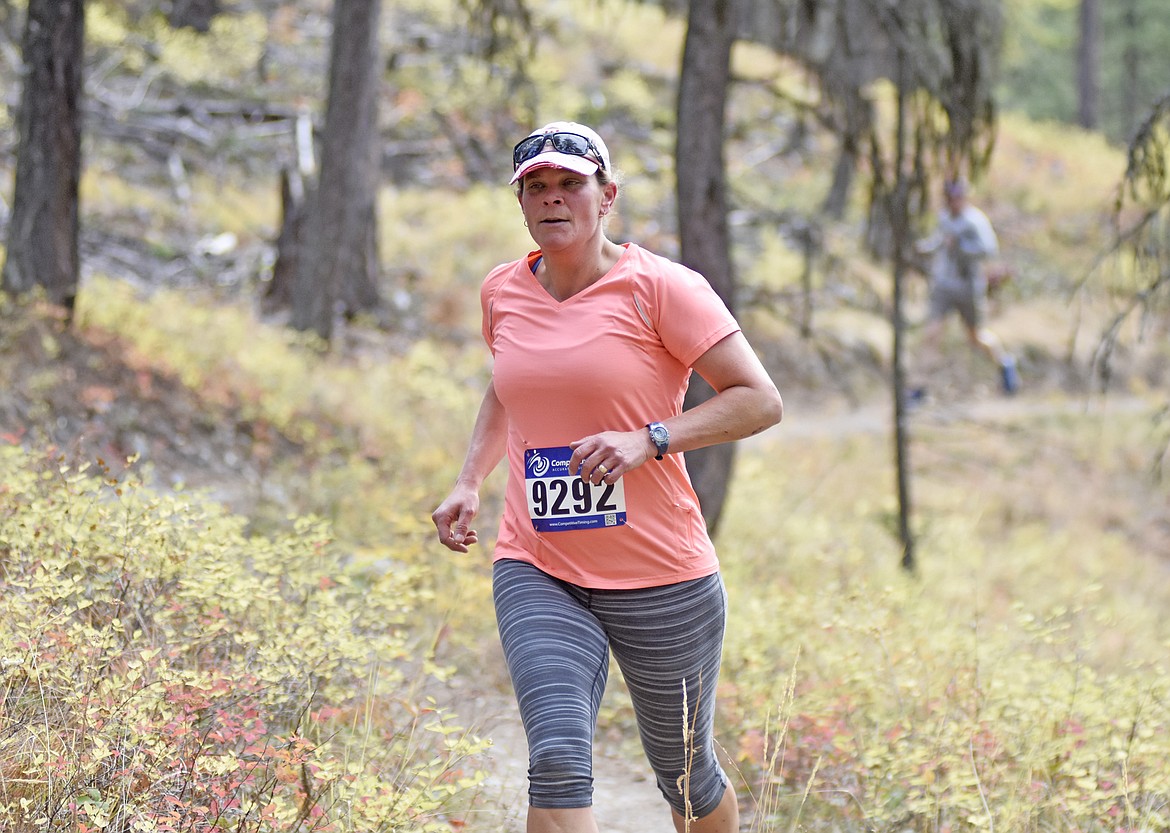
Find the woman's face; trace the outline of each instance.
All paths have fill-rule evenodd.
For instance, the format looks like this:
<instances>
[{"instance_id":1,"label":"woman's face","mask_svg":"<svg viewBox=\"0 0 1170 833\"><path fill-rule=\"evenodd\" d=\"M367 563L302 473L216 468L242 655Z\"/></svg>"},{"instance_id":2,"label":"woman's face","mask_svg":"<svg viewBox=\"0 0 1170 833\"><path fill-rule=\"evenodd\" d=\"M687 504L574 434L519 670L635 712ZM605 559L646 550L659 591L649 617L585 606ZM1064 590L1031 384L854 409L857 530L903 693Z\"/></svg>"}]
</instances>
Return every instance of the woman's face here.
<instances>
[{"instance_id":1,"label":"woman's face","mask_svg":"<svg viewBox=\"0 0 1170 833\"><path fill-rule=\"evenodd\" d=\"M602 186L595 176L587 176L561 168L545 167L535 169L524 176L519 196L520 205L532 238L542 250L561 248L600 234L601 218L611 209L618 187L613 183Z\"/></svg>"}]
</instances>

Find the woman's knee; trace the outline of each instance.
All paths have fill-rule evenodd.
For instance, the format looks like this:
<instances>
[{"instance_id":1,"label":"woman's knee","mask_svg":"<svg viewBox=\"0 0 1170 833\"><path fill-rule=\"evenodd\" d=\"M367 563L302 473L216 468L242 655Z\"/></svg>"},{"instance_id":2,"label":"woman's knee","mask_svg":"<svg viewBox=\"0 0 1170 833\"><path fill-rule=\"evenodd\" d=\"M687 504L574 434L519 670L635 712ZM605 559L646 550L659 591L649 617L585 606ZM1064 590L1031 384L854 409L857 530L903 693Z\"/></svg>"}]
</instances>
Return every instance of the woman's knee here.
<instances>
[{"instance_id":1,"label":"woman's knee","mask_svg":"<svg viewBox=\"0 0 1170 833\"><path fill-rule=\"evenodd\" d=\"M693 763L690 770L677 774L669 772L657 772L657 783L661 794L675 812L684 817L689 813L690 817L700 819L715 811L721 802L730 782L712 755L709 761Z\"/></svg>"},{"instance_id":2,"label":"woman's knee","mask_svg":"<svg viewBox=\"0 0 1170 833\"><path fill-rule=\"evenodd\" d=\"M591 806L593 787L591 749L580 750L566 745L531 751L529 761L529 797L531 806L546 809L567 809Z\"/></svg>"}]
</instances>

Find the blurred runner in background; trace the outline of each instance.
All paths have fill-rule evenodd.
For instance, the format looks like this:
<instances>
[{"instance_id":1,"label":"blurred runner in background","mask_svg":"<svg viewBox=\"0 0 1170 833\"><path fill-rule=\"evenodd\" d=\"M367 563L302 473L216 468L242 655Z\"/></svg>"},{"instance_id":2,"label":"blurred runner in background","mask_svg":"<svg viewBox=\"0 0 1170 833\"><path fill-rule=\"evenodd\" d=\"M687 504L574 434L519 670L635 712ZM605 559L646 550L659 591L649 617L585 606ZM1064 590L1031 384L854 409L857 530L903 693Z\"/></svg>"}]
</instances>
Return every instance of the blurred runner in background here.
<instances>
[{"instance_id":1,"label":"blurred runner in background","mask_svg":"<svg viewBox=\"0 0 1170 833\"><path fill-rule=\"evenodd\" d=\"M923 342L926 362L937 363L942 332L947 318L952 311L958 313L971 344L989 357L999 369L1000 383L1005 394L1012 395L1019 391L1020 381L1015 358L1003 347L999 338L984 325L987 313L987 278L984 261L998 252L997 237L986 215L969 201L969 186L965 179L957 178L944 183L945 208L940 211L936 229L931 235L915 244L918 253L931 256L929 311ZM926 387L916 387L910 391L911 401L921 401L926 395Z\"/></svg>"}]
</instances>

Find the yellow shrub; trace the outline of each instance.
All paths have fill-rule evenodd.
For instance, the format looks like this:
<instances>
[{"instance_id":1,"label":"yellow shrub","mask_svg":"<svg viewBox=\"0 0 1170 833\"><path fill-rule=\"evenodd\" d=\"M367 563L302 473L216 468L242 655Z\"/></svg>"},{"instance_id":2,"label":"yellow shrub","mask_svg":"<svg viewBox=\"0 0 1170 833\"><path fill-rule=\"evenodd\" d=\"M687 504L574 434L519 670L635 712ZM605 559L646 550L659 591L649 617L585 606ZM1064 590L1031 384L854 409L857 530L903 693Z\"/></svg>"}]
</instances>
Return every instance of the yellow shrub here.
<instances>
[{"instance_id":1,"label":"yellow shrub","mask_svg":"<svg viewBox=\"0 0 1170 833\"><path fill-rule=\"evenodd\" d=\"M1089 507L1074 503L1064 529L1054 506L1025 503L1034 483L1025 472L1051 463L1034 445L1006 443L959 427L922 429L920 463L920 552L927 561L917 582L902 575L887 527L889 486L882 483L887 450L881 438L817 439L741 459L732 506L719 542L732 605L721 701L729 746L760 803L757 830L1050 831L1167 830L1170 777L1170 672L1164 661L1166 644L1164 565L1096 526ZM1085 422L1039 433L1093 449L1106 478L1130 432L1104 433ZM964 439L964 447L941 448L948 432ZM1074 487L1048 484L1054 502ZM1087 495L1103 495L1089 480ZM784 679L794 669L789 697Z\"/></svg>"},{"instance_id":2,"label":"yellow shrub","mask_svg":"<svg viewBox=\"0 0 1170 833\"><path fill-rule=\"evenodd\" d=\"M314 819L314 829L450 829L441 819L482 776L463 760L483 747L424 699L424 658L412 659L405 622L421 594L413 571L401 570L359 579L349 573L325 523L301 518L284 534L267 537L245 535L244 520L208 504L148 491L132 474L112 472L102 461L86 470L72 470L51 457L35 458L11 446L0 446L0 762L0 826L10 829L72 830L217 830L226 823L253 830L286 831L300 819Z\"/></svg>"}]
</instances>

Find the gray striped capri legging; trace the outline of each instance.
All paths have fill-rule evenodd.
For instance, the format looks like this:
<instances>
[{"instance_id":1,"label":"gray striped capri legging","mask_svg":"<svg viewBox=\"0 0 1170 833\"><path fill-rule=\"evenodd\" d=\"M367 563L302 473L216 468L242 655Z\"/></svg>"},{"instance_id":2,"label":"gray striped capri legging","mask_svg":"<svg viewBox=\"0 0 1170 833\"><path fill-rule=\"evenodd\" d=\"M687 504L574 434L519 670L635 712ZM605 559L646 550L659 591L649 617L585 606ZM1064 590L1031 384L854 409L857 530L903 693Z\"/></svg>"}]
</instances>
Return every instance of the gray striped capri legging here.
<instances>
[{"instance_id":1,"label":"gray striped capri legging","mask_svg":"<svg viewBox=\"0 0 1170 833\"><path fill-rule=\"evenodd\" d=\"M612 650L633 702L642 745L654 770L659 790L676 811L684 815L688 798L694 817L701 818L717 808L728 782L717 760L712 733L715 700L726 614L726 593L719 574L665 586L627 590L600 590L584 588L556 579L530 564L515 560L498 560L493 567L493 592L501 641L529 745L529 803L536 808L578 808L592 805L592 743ZM684 678L687 703L686 713L694 731L692 761L684 742ZM689 782L680 791L679 778L689 769Z\"/></svg>"}]
</instances>

